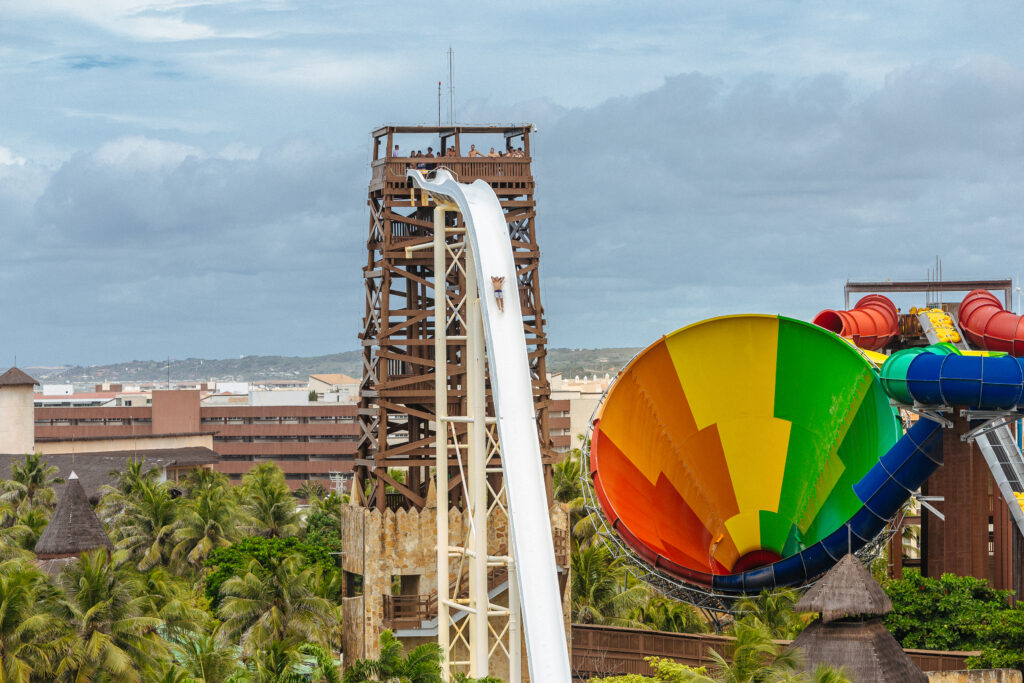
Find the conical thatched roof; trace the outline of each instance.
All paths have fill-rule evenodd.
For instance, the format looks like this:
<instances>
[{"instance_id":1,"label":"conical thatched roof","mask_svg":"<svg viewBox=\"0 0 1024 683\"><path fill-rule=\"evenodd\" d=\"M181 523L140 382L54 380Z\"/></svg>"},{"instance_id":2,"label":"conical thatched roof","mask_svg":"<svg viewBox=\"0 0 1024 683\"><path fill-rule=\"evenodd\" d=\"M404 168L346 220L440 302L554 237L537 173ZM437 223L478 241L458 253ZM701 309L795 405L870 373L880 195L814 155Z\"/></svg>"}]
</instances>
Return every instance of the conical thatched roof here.
<instances>
[{"instance_id":1,"label":"conical thatched roof","mask_svg":"<svg viewBox=\"0 0 1024 683\"><path fill-rule=\"evenodd\" d=\"M817 612L821 614L821 621L825 623L849 617L862 616L884 616L893 610L891 601L867 570L853 554L847 554L795 604L794 609L799 612Z\"/></svg>"},{"instance_id":2,"label":"conical thatched roof","mask_svg":"<svg viewBox=\"0 0 1024 683\"><path fill-rule=\"evenodd\" d=\"M848 678L855 683L927 683L928 677L917 667L882 623L878 617L863 621L837 621L829 623L813 622L794 640L790 647L802 649L805 659L805 669L811 673L821 664L843 668Z\"/></svg>"},{"instance_id":3,"label":"conical thatched roof","mask_svg":"<svg viewBox=\"0 0 1024 683\"><path fill-rule=\"evenodd\" d=\"M76 474L73 471L69 477L48 525L34 548L38 558L43 560L76 556L84 552L103 547L113 551L113 546L102 525L88 501L87 496Z\"/></svg>"},{"instance_id":4,"label":"conical thatched roof","mask_svg":"<svg viewBox=\"0 0 1024 683\"><path fill-rule=\"evenodd\" d=\"M33 386L39 383L17 367L12 367L0 376L0 386L24 386L26 385Z\"/></svg>"}]
</instances>

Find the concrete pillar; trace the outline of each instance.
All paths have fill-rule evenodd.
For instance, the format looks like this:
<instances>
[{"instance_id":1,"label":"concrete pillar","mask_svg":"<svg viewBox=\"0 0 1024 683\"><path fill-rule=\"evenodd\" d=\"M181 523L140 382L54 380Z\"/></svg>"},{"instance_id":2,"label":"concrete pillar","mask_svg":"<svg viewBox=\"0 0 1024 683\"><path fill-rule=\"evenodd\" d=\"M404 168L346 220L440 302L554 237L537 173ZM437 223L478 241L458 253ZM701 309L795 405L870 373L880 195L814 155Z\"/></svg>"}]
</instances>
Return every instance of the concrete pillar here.
<instances>
[{"instance_id":1,"label":"concrete pillar","mask_svg":"<svg viewBox=\"0 0 1024 683\"><path fill-rule=\"evenodd\" d=\"M0 376L0 453L21 455L34 452L34 439L35 426L34 411L34 387L36 381L17 368L12 368Z\"/></svg>"}]
</instances>

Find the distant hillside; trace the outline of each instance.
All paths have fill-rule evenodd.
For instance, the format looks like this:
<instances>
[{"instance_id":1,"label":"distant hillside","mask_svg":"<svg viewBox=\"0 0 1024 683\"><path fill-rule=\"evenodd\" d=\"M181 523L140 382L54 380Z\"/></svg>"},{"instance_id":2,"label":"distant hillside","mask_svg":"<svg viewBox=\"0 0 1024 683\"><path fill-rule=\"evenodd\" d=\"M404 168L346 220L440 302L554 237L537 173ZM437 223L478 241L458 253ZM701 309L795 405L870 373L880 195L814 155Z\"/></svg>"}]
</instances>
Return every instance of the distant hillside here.
<instances>
[{"instance_id":1,"label":"distant hillside","mask_svg":"<svg viewBox=\"0 0 1024 683\"><path fill-rule=\"evenodd\" d=\"M348 351L342 353L310 357L264 356L247 356L237 359L214 360L193 358L167 361L131 361L101 366L45 367L30 367L24 369L39 381L51 384L66 384L87 385L108 381L126 383L165 382L169 375L171 380L256 381L278 379L305 379L309 374L328 373L342 373L357 377L361 375L360 351ZM548 350L547 369L549 373L562 372L567 379L576 376L613 374L623 367L640 349L634 348L575 349L557 348Z\"/></svg>"}]
</instances>

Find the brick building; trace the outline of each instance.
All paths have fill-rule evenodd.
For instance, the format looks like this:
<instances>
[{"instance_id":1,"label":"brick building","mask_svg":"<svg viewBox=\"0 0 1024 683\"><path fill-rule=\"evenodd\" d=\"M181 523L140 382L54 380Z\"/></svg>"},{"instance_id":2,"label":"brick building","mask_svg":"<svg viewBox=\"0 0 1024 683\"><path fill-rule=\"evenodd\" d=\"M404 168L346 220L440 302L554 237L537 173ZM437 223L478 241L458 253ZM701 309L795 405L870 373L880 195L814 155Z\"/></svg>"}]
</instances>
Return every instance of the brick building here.
<instances>
[{"instance_id":1,"label":"brick building","mask_svg":"<svg viewBox=\"0 0 1024 683\"><path fill-rule=\"evenodd\" d=\"M331 473L347 475L351 472L358 431L355 405L336 403L313 405L260 406L238 405L201 405L199 390L153 391L152 405L135 407L35 407L35 435L37 443L58 439L65 441L110 439L129 439L135 436L146 436L149 443L158 435L212 434L213 449L221 456L214 468L227 474L235 483L258 462L272 461L280 465L291 488L297 488L307 481L318 481L328 488L332 486Z\"/></svg>"}]
</instances>

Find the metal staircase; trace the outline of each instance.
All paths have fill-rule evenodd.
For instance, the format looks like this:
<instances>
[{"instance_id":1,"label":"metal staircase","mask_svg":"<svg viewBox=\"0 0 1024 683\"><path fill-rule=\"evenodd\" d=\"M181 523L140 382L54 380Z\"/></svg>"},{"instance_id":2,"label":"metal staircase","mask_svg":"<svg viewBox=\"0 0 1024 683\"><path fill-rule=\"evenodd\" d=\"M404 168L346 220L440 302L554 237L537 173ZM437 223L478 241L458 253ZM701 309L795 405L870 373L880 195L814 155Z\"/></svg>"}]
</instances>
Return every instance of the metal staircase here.
<instances>
[{"instance_id":1,"label":"metal staircase","mask_svg":"<svg viewBox=\"0 0 1024 683\"><path fill-rule=\"evenodd\" d=\"M1024 478L1024 457L1018 447L1010 428L1008 419L1001 419L991 427L980 432L974 439L981 451L1003 497L1007 502L1011 514L1019 530L1024 534Z\"/></svg>"}]
</instances>

